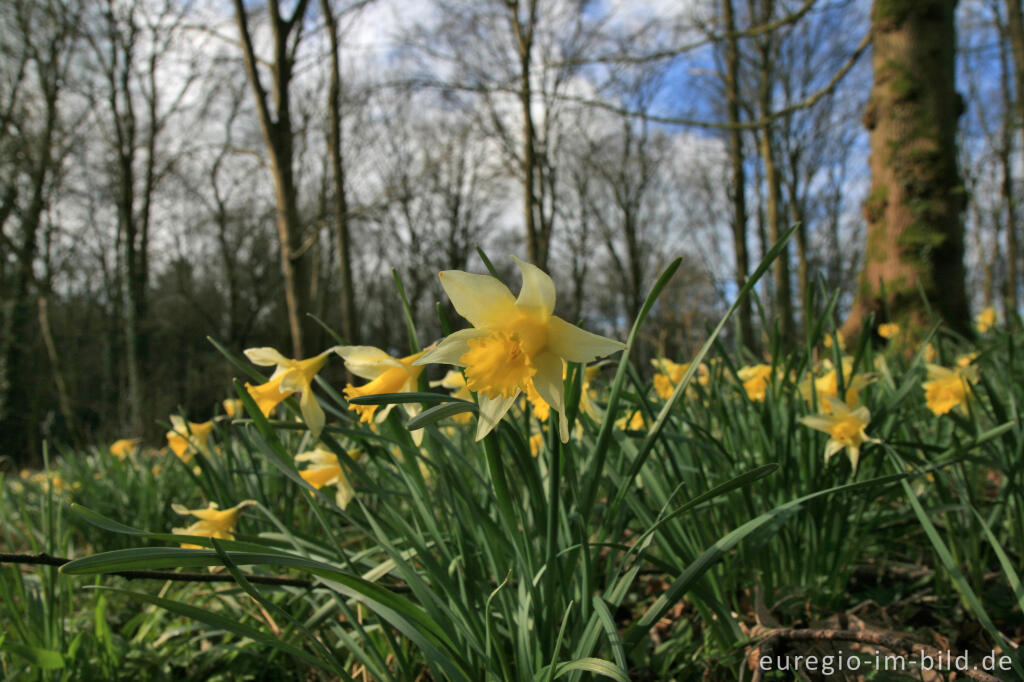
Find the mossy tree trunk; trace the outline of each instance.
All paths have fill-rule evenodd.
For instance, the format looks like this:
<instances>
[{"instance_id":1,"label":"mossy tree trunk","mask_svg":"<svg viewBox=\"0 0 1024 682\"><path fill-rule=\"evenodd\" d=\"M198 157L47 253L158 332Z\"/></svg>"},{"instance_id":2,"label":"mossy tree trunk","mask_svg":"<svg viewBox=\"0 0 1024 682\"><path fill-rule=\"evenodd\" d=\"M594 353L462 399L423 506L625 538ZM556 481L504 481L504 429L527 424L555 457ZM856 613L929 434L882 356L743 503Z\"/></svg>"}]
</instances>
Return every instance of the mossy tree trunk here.
<instances>
[{"instance_id":1,"label":"mossy tree trunk","mask_svg":"<svg viewBox=\"0 0 1024 682\"><path fill-rule=\"evenodd\" d=\"M928 323L922 292L937 315L954 330L968 333L970 324L963 260L964 232L961 216L966 197L956 160L956 130L963 103L955 88L955 42L954 13L956 0L875 0L872 10L874 83L863 121L870 133L872 187L863 209L868 224L867 245L856 302L842 330L849 336L855 334L865 316L872 312L915 329Z\"/></svg>"}]
</instances>

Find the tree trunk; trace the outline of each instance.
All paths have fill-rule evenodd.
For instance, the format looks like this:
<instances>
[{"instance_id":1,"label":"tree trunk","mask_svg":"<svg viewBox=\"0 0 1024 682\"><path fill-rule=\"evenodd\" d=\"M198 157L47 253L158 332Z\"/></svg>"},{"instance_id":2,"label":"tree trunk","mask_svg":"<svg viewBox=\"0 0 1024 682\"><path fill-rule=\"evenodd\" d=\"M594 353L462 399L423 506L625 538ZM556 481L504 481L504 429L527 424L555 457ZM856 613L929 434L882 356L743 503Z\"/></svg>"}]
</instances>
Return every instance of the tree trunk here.
<instances>
[{"instance_id":1,"label":"tree trunk","mask_svg":"<svg viewBox=\"0 0 1024 682\"><path fill-rule=\"evenodd\" d=\"M855 336L864 317L873 311L916 329L928 323L922 291L933 308L952 329L970 334L970 321L963 264L964 234L961 217L966 195L956 163L956 130L963 103L955 88L954 0L875 0L872 10L874 83L863 121L870 132L872 188L863 210L868 224L867 245L857 298L843 329L848 339Z\"/></svg>"},{"instance_id":2,"label":"tree trunk","mask_svg":"<svg viewBox=\"0 0 1024 682\"><path fill-rule=\"evenodd\" d=\"M1018 126L1024 127L1024 12L1022 12L1022 0L1006 0L1008 15L1008 28L1009 40L1013 57L1015 90L1014 109ZM1018 269L1020 256L1019 243L1019 225L1015 216L1010 165L1005 165L1004 189L1007 199L1007 208L1009 212L1007 226L1007 252L1006 257L1008 265L1007 300L1007 320L1017 313L1019 304L1018 289L1019 278Z\"/></svg>"},{"instance_id":3,"label":"tree trunk","mask_svg":"<svg viewBox=\"0 0 1024 682\"><path fill-rule=\"evenodd\" d=\"M330 42L331 71L328 98L328 143L331 168L334 184L332 196L332 207L335 223L334 233L341 289L342 335L348 344L359 344L358 320L354 294L350 232L350 219L346 188L345 173L341 150L342 141L340 56L336 20L329 0L321 0L321 6Z\"/></svg>"},{"instance_id":4,"label":"tree trunk","mask_svg":"<svg viewBox=\"0 0 1024 682\"><path fill-rule=\"evenodd\" d=\"M297 358L304 358L307 339L315 334L312 322L305 314L310 308L311 274L310 257L303 252L303 238L297 203L297 192L294 174L294 133L290 116L290 90L294 53L288 44L292 32L304 18L309 0L299 0L291 18L286 20L281 17L277 0L270 0L268 7L273 37L274 57L270 67L275 111L271 114L268 94L261 81L245 8L241 0L234 0L236 20L240 33L246 72L254 93L264 141L268 149L276 204L276 221L280 250L281 266L293 355Z\"/></svg>"},{"instance_id":5,"label":"tree trunk","mask_svg":"<svg viewBox=\"0 0 1024 682\"><path fill-rule=\"evenodd\" d=\"M523 154L522 160L523 186L523 205L527 244L528 260L545 271L548 266L548 255L549 239L545 239L542 219L538 220L540 208L538 200L538 186L541 181L537 149L537 134L532 112L532 88L531 79L533 38L537 12L537 0L528 0L528 17L524 24L520 17L520 0L512 0L507 3L516 40L519 62L519 97L522 116Z\"/></svg>"},{"instance_id":6,"label":"tree trunk","mask_svg":"<svg viewBox=\"0 0 1024 682\"><path fill-rule=\"evenodd\" d=\"M740 63L733 0L722 0L723 17L727 34L726 75L727 117L731 127L729 133L730 160L732 181L730 191L732 203L732 232L735 257L735 280L738 291L745 286L749 269L749 257L746 230L747 223L746 184L741 130L737 127L740 122ZM752 302L749 296L742 301L738 314L741 346L754 351L756 340L753 329Z\"/></svg>"}]
</instances>

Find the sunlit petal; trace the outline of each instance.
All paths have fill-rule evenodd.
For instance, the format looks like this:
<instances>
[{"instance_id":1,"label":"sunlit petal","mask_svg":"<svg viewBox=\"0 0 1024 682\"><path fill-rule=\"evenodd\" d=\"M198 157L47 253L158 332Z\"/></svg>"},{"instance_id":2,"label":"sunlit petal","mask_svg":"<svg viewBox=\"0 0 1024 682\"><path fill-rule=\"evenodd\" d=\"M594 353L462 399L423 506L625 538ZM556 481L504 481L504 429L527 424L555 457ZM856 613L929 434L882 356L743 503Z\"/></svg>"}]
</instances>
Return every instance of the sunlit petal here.
<instances>
[{"instance_id":1,"label":"sunlit petal","mask_svg":"<svg viewBox=\"0 0 1024 682\"><path fill-rule=\"evenodd\" d=\"M516 302L517 307L528 309L532 312L538 312L546 317L552 313L555 306L556 296L554 283L550 276L534 265L520 260L513 255L513 259L522 272L523 284Z\"/></svg>"},{"instance_id":2,"label":"sunlit petal","mask_svg":"<svg viewBox=\"0 0 1024 682\"><path fill-rule=\"evenodd\" d=\"M259 347L243 350L246 357L254 364L262 366L287 365L290 361L274 348L268 347Z\"/></svg>"},{"instance_id":3,"label":"sunlit petal","mask_svg":"<svg viewBox=\"0 0 1024 682\"><path fill-rule=\"evenodd\" d=\"M556 316L551 316L547 322L548 342L548 349L567 361L586 363L624 349L626 344L580 329Z\"/></svg>"},{"instance_id":4,"label":"sunlit petal","mask_svg":"<svg viewBox=\"0 0 1024 682\"><path fill-rule=\"evenodd\" d=\"M564 363L560 357L551 352L543 352L535 357L533 361L537 371L533 378L534 385L541 397L553 408L559 412L559 431L562 442L568 442L568 422L565 414L564 395L563 372Z\"/></svg>"},{"instance_id":5,"label":"sunlit petal","mask_svg":"<svg viewBox=\"0 0 1024 682\"><path fill-rule=\"evenodd\" d=\"M515 299L506 286L497 279L488 275L482 275L453 270L440 272L440 281L457 312L475 327L488 327L506 323L510 317L516 314Z\"/></svg>"},{"instance_id":6,"label":"sunlit petal","mask_svg":"<svg viewBox=\"0 0 1024 682\"><path fill-rule=\"evenodd\" d=\"M510 408L518 396L518 392L512 396L491 398L483 394L479 394L479 415L476 439L478 441L482 439L494 428L504 415Z\"/></svg>"},{"instance_id":7,"label":"sunlit petal","mask_svg":"<svg viewBox=\"0 0 1024 682\"><path fill-rule=\"evenodd\" d=\"M467 343L469 339L485 336L489 333L487 329L480 329L471 328L457 331L449 335L434 349L427 351L412 364L417 365L433 364L431 363L465 366L459 358L469 350Z\"/></svg>"}]
</instances>

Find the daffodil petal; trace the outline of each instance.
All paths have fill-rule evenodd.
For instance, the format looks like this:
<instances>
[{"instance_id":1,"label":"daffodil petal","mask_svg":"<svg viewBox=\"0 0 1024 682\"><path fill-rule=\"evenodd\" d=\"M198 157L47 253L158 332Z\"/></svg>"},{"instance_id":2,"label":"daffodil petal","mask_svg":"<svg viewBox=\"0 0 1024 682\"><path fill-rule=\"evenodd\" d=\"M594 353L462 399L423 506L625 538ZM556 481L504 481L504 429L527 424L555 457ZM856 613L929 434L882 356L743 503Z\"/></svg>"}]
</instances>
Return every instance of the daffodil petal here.
<instances>
[{"instance_id":1,"label":"daffodil petal","mask_svg":"<svg viewBox=\"0 0 1024 682\"><path fill-rule=\"evenodd\" d=\"M548 348L567 361L587 363L597 358L625 349L625 344L602 336L585 331L553 315L547 320Z\"/></svg>"},{"instance_id":2,"label":"daffodil petal","mask_svg":"<svg viewBox=\"0 0 1024 682\"><path fill-rule=\"evenodd\" d=\"M402 363L379 348L368 346L338 346L334 350L345 362L347 369L357 376L369 380L375 379L392 367L403 368Z\"/></svg>"},{"instance_id":3,"label":"daffodil petal","mask_svg":"<svg viewBox=\"0 0 1024 682\"><path fill-rule=\"evenodd\" d=\"M268 347L259 347L244 350L245 356L254 364L262 366L287 365L290 361L274 348Z\"/></svg>"},{"instance_id":4,"label":"daffodil petal","mask_svg":"<svg viewBox=\"0 0 1024 682\"><path fill-rule=\"evenodd\" d=\"M491 398L484 394L479 394L479 413L476 440L482 440L498 423L512 405L520 393L516 392L512 396Z\"/></svg>"},{"instance_id":5,"label":"daffodil petal","mask_svg":"<svg viewBox=\"0 0 1024 682\"><path fill-rule=\"evenodd\" d=\"M325 421L325 416L323 412L311 390L307 390L302 393L300 400L300 406L303 417L310 431L314 437L318 437L322 431Z\"/></svg>"},{"instance_id":6,"label":"daffodil petal","mask_svg":"<svg viewBox=\"0 0 1024 682\"><path fill-rule=\"evenodd\" d=\"M537 370L533 378L534 385L541 397L553 408L558 411L560 437L563 443L568 442L568 422L565 414L564 395L563 372L564 363L559 356L551 352L542 352L532 360Z\"/></svg>"},{"instance_id":7,"label":"daffodil petal","mask_svg":"<svg viewBox=\"0 0 1024 682\"><path fill-rule=\"evenodd\" d=\"M512 258L522 272L523 284L515 306L540 312L545 317L553 312L556 300L555 286L550 276L534 265L520 260L513 255Z\"/></svg>"},{"instance_id":8,"label":"daffodil petal","mask_svg":"<svg viewBox=\"0 0 1024 682\"><path fill-rule=\"evenodd\" d=\"M467 343L468 339L485 336L490 332L486 329L469 328L457 331L449 335L435 348L426 352L413 362L413 365L422 365L435 363L462 366L466 365L459 360L469 349Z\"/></svg>"},{"instance_id":9,"label":"daffodil petal","mask_svg":"<svg viewBox=\"0 0 1024 682\"><path fill-rule=\"evenodd\" d=\"M354 490L344 474L341 474L335 484L337 489L336 498L336 504L344 511L354 496Z\"/></svg>"},{"instance_id":10,"label":"daffodil petal","mask_svg":"<svg viewBox=\"0 0 1024 682\"><path fill-rule=\"evenodd\" d=\"M824 432L829 432L836 419L832 417L820 415L807 415L799 418L799 421L806 426Z\"/></svg>"},{"instance_id":11,"label":"daffodil petal","mask_svg":"<svg viewBox=\"0 0 1024 682\"><path fill-rule=\"evenodd\" d=\"M301 373L297 371L291 371L283 376L278 386L282 392L292 393L301 392L307 392L309 387Z\"/></svg>"},{"instance_id":12,"label":"daffodil petal","mask_svg":"<svg viewBox=\"0 0 1024 682\"><path fill-rule=\"evenodd\" d=\"M515 315L515 298L505 285L495 278L488 275L473 274L455 270L440 272L440 278L442 285L458 313L476 327L489 327L504 324Z\"/></svg>"}]
</instances>

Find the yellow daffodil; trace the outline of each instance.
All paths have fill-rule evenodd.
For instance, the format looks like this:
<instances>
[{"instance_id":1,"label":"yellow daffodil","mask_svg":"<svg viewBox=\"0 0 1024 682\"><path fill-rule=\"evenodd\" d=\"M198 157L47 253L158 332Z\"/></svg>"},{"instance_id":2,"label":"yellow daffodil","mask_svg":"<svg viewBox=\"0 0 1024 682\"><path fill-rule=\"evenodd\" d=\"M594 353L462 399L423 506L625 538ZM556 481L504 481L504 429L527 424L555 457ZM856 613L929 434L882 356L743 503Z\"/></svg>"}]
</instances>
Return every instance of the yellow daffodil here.
<instances>
[{"instance_id":1,"label":"yellow daffodil","mask_svg":"<svg viewBox=\"0 0 1024 682\"><path fill-rule=\"evenodd\" d=\"M530 436L529 443L531 453L534 457L538 456L544 445L544 437L543 433L535 433Z\"/></svg>"},{"instance_id":2,"label":"yellow daffodil","mask_svg":"<svg viewBox=\"0 0 1024 682\"><path fill-rule=\"evenodd\" d=\"M800 417L799 421L809 427L829 434L830 438L826 444L825 457L826 463L837 452L845 448L855 473L858 466L861 446L866 442L877 442L877 440L867 436L865 430L870 420L870 412L865 406L852 408L838 398L832 397L826 400L831 403L830 413Z\"/></svg>"},{"instance_id":3,"label":"yellow daffodil","mask_svg":"<svg viewBox=\"0 0 1024 682\"><path fill-rule=\"evenodd\" d=\"M938 365L928 364L927 369L928 380L921 384L925 391L926 405L935 415L944 415L954 408L965 409L971 392L970 383L977 379L975 368L969 366L959 366L955 369L949 369Z\"/></svg>"},{"instance_id":4,"label":"yellow daffodil","mask_svg":"<svg viewBox=\"0 0 1024 682\"><path fill-rule=\"evenodd\" d=\"M995 308L991 307L985 307L975 318L976 329L981 333L985 333L995 326L997 320Z\"/></svg>"},{"instance_id":5,"label":"yellow daffodil","mask_svg":"<svg viewBox=\"0 0 1024 682\"><path fill-rule=\"evenodd\" d=\"M895 323L883 323L878 326L878 335L886 339L892 339L899 335L900 331L900 326Z\"/></svg>"},{"instance_id":6,"label":"yellow daffodil","mask_svg":"<svg viewBox=\"0 0 1024 682\"><path fill-rule=\"evenodd\" d=\"M172 504L172 510L181 515L195 515L199 520L188 527L171 529L173 534L198 536L229 540L233 539L233 531L239 519L241 510L248 506L258 504L252 500L246 500L231 508L223 510L218 509L218 505L212 501L206 509L188 509L179 504ZM183 543L182 548L202 549L199 545Z\"/></svg>"},{"instance_id":7,"label":"yellow daffodil","mask_svg":"<svg viewBox=\"0 0 1024 682\"><path fill-rule=\"evenodd\" d=\"M345 509L355 494L351 485L335 454L322 448L317 448L312 451L302 453L295 456L295 462L309 462L310 466L299 472L300 476L313 487L318 490L327 485L334 485L336 489L336 502L339 508Z\"/></svg>"},{"instance_id":8,"label":"yellow daffodil","mask_svg":"<svg viewBox=\"0 0 1024 682\"><path fill-rule=\"evenodd\" d=\"M629 414L624 415L615 421L615 426L622 430L632 430L636 431L643 430L644 426L644 417L641 410L636 410Z\"/></svg>"},{"instance_id":9,"label":"yellow daffodil","mask_svg":"<svg viewBox=\"0 0 1024 682\"><path fill-rule=\"evenodd\" d=\"M170 416L172 430L167 432L166 436L170 449L187 464L198 450L205 455L209 455L208 439L213 430L213 422L209 421L201 423L187 422L181 417L177 415Z\"/></svg>"},{"instance_id":10,"label":"yellow daffodil","mask_svg":"<svg viewBox=\"0 0 1024 682\"><path fill-rule=\"evenodd\" d=\"M141 440L140 438L131 438L127 439L119 439L112 444L109 449L112 454L119 459L124 459L129 456L132 452L136 451Z\"/></svg>"},{"instance_id":11,"label":"yellow daffodil","mask_svg":"<svg viewBox=\"0 0 1024 682\"><path fill-rule=\"evenodd\" d=\"M314 437L319 437L325 422L324 412L315 399L311 385L313 378L326 362L328 355L335 349L331 348L314 357L303 360L297 360L286 358L275 349L266 347L248 349L243 352L252 363L261 366L276 366L275 371L266 383L256 386L246 383L246 387L265 417L282 401L294 393L300 393L300 407L304 420Z\"/></svg>"},{"instance_id":12,"label":"yellow daffodil","mask_svg":"<svg viewBox=\"0 0 1024 682\"><path fill-rule=\"evenodd\" d=\"M226 415L229 418L235 418L236 416L240 416L244 413L244 409L242 401L238 399L223 399L222 405Z\"/></svg>"},{"instance_id":13,"label":"yellow daffodil","mask_svg":"<svg viewBox=\"0 0 1024 682\"><path fill-rule=\"evenodd\" d=\"M466 384L465 378L462 372L457 370L449 370L441 380L433 381L429 382L430 387L440 387L448 389L452 391L452 397L471 402L473 401L473 397ZM471 412L463 412L452 416L455 421L462 424L468 423L472 417Z\"/></svg>"},{"instance_id":14,"label":"yellow daffodil","mask_svg":"<svg viewBox=\"0 0 1024 682\"><path fill-rule=\"evenodd\" d=\"M826 334L823 339L823 343L826 348L832 348L834 343L834 339L832 334ZM838 339L839 343L839 346L841 350L845 349L846 344L844 335L840 331L836 331L835 335Z\"/></svg>"},{"instance_id":15,"label":"yellow daffodil","mask_svg":"<svg viewBox=\"0 0 1024 682\"><path fill-rule=\"evenodd\" d=\"M583 375L579 408L580 412L588 415L596 421L600 421L601 417L599 412L590 395L590 383L597 375L601 369L601 363L586 367ZM580 426L579 421L576 425Z\"/></svg>"},{"instance_id":16,"label":"yellow daffodil","mask_svg":"<svg viewBox=\"0 0 1024 682\"><path fill-rule=\"evenodd\" d=\"M815 394L825 414L831 413L831 403L828 398L838 397L838 376L830 361L823 363L830 370L821 377L805 379L799 386L802 395L806 401L811 403ZM852 376L853 359L845 356L842 360L842 372L845 387L844 402L851 407L859 403L859 392L873 379L865 375Z\"/></svg>"},{"instance_id":17,"label":"yellow daffodil","mask_svg":"<svg viewBox=\"0 0 1024 682\"><path fill-rule=\"evenodd\" d=\"M334 349L344 359L346 368L353 374L370 381L357 388L350 384L345 387L344 394L347 399L365 396L393 393L415 392L422 368L413 363L422 356L422 352L400 358L394 358L382 350L369 346L345 346ZM350 404L348 408L360 415L360 421L371 424L374 420L378 405L360 405ZM402 405L410 417L417 415L421 408L417 403L406 403ZM376 422L383 422L395 404L386 405L376 417ZM422 439L422 428L411 433L418 446Z\"/></svg>"},{"instance_id":18,"label":"yellow daffodil","mask_svg":"<svg viewBox=\"0 0 1024 682\"><path fill-rule=\"evenodd\" d=\"M531 382L540 396L559 413L559 432L563 442L568 441L568 423L565 415L563 377L565 362L587 362L623 349L625 344L582 330L554 315L555 287L550 277L537 267L514 258L523 275L523 285L517 299L497 278L453 270L440 273L441 283L458 313L472 324L472 328L453 333L417 360L415 364L442 363L465 367L468 388L479 395L479 417L476 438L481 439L494 428L521 392L528 392Z\"/></svg>"},{"instance_id":19,"label":"yellow daffodil","mask_svg":"<svg viewBox=\"0 0 1024 682\"><path fill-rule=\"evenodd\" d=\"M978 357L978 353L974 352L957 356L956 363L959 368L965 368L971 365L976 358Z\"/></svg>"},{"instance_id":20,"label":"yellow daffodil","mask_svg":"<svg viewBox=\"0 0 1024 682\"><path fill-rule=\"evenodd\" d=\"M938 352L935 348L931 343L927 343L923 352L922 357L926 363L934 363L938 356Z\"/></svg>"},{"instance_id":21,"label":"yellow daffodil","mask_svg":"<svg viewBox=\"0 0 1024 682\"><path fill-rule=\"evenodd\" d=\"M541 422L546 422L550 415L550 404L542 398L533 383L529 382L526 389L526 396L532 407L534 416Z\"/></svg>"},{"instance_id":22,"label":"yellow daffodil","mask_svg":"<svg viewBox=\"0 0 1024 682\"><path fill-rule=\"evenodd\" d=\"M665 358L652 359L652 364L657 371L653 379L654 390L661 399L668 400L672 395L676 387L683 378L689 368L690 363L680 364ZM698 368L697 382L703 386L707 386L711 380L707 365L701 364Z\"/></svg>"},{"instance_id":23,"label":"yellow daffodil","mask_svg":"<svg viewBox=\"0 0 1024 682\"><path fill-rule=\"evenodd\" d=\"M772 370L770 365L762 364L747 366L739 369L737 374L749 399L760 402L764 400L765 395L771 375Z\"/></svg>"},{"instance_id":24,"label":"yellow daffodil","mask_svg":"<svg viewBox=\"0 0 1024 682\"><path fill-rule=\"evenodd\" d=\"M666 400L670 398L673 392L675 387L681 380L687 371L689 364L678 364L666 358L653 359L652 362L657 371L653 379L654 390L661 399Z\"/></svg>"}]
</instances>

